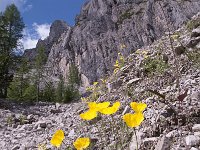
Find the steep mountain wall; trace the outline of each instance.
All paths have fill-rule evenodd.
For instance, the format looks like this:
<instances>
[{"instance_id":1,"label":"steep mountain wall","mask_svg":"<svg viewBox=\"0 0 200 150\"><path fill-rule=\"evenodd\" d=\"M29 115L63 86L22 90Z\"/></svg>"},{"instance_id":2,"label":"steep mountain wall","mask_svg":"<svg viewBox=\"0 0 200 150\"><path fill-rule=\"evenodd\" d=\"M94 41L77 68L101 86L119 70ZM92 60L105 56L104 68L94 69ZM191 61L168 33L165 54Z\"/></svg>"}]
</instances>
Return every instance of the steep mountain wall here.
<instances>
[{"instance_id":1,"label":"steep mountain wall","mask_svg":"<svg viewBox=\"0 0 200 150\"><path fill-rule=\"evenodd\" d=\"M50 28L50 32L48 37L46 39L42 40L40 39L37 44L36 47L36 48L25 50L24 55L24 57L28 58L29 62L34 63L39 48L42 47L45 49L46 56L48 57L49 54L53 45L57 42L62 33L69 29L70 28L66 23L66 22L59 20L57 20L53 22Z\"/></svg>"},{"instance_id":2,"label":"steep mountain wall","mask_svg":"<svg viewBox=\"0 0 200 150\"><path fill-rule=\"evenodd\" d=\"M200 0L124 0L90 0L84 4L79 15L76 18L76 25L73 27L66 27L66 30L62 32L61 36L58 39L48 50L50 50L47 63L49 75L53 77L57 78L59 74L63 74L65 77L68 72L69 63L75 63L78 67L81 74L84 86L112 72L114 63L117 57L118 52L120 52L126 56L143 46L148 45L152 43L166 33L168 29L175 30L190 19L195 14L200 11ZM51 39L51 35L47 39Z\"/></svg>"}]
</instances>

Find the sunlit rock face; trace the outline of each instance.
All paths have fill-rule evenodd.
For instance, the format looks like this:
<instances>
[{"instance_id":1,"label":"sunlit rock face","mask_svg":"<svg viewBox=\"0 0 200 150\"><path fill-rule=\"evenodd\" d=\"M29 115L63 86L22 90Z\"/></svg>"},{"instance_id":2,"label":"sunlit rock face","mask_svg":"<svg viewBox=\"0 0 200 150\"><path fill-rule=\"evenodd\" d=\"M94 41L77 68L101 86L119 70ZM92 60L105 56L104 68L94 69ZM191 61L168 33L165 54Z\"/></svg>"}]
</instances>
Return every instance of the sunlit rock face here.
<instances>
[{"instance_id":1,"label":"sunlit rock face","mask_svg":"<svg viewBox=\"0 0 200 150\"><path fill-rule=\"evenodd\" d=\"M63 32L67 31L70 27L66 24L67 23L61 20L57 20L53 22L50 28L50 32L48 37L46 39L42 40L38 40L38 42L36 46L36 48L25 50L24 54L23 56L27 58L33 65L35 60L35 59L38 52L38 49L42 47L43 48L45 49L45 53L48 58L48 56L52 47L58 40Z\"/></svg>"},{"instance_id":2,"label":"sunlit rock face","mask_svg":"<svg viewBox=\"0 0 200 150\"><path fill-rule=\"evenodd\" d=\"M59 21L52 24L50 35L46 40L49 42L44 42L48 50L47 51L48 57L47 66L50 66L50 75L57 77L60 73L65 77L68 72L69 63L75 63L78 67L80 72L84 77L83 81L91 83L108 74L111 74L113 70L113 65L117 57L118 52L120 52L125 56L126 56L145 45L149 45L169 31L172 31L178 28L189 20L195 14L200 11L200 1L198 0L189 1L155 0L90 0L84 4L79 15L77 14L75 27L70 27L63 22ZM125 45L125 47L121 49L121 45Z\"/></svg>"}]
</instances>

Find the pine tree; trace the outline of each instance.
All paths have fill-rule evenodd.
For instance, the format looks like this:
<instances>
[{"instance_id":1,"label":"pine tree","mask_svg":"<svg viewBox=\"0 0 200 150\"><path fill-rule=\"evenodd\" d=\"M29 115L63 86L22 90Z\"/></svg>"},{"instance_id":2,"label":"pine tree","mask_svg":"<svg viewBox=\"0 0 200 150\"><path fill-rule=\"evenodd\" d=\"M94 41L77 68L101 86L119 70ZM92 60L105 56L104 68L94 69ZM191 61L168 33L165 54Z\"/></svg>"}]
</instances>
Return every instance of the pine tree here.
<instances>
[{"instance_id":1,"label":"pine tree","mask_svg":"<svg viewBox=\"0 0 200 150\"><path fill-rule=\"evenodd\" d=\"M69 68L68 83L72 85L76 85L74 84L79 85L80 85L80 80L81 82L80 77L80 76L77 66L75 64L71 64Z\"/></svg>"},{"instance_id":2,"label":"pine tree","mask_svg":"<svg viewBox=\"0 0 200 150\"><path fill-rule=\"evenodd\" d=\"M0 61L0 97L6 97L7 95L7 89L9 85L9 84L12 80L11 70L15 67L12 67L16 64L15 61L16 60L15 53L19 45L19 41L23 36L22 31L25 26L21 17L20 13L17 8L13 3L12 5L10 5L6 8L5 12L0 14Z\"/></svg>"},{"instance_id":3,"label":"pine tree","mask_svg":"<svg viewBox=\"0 0 200 150\"><path fill-rule=\"evenodd\" d=\"M63 101L64 97L64 91L65 89L64 84L64 80L62 76L59 77L60 80L57 86L56 93L56 101L61 102Z\"/></svg>"},{"instance_id":4,"label":"pine tree","mask_svg":"<svg viewBox=\"0 0 200 150\"><path fill-rule=\"evenodd\" d=\"M23 95L26 89L27 88L28 88L30 83L29 80L30 80L29 77L28 71L29 73L29 67L28 62L25 58L21 58L21 62L16 72L15 73L14 79L13 80L10 84L8 88L8 98L16 100L24 100Z\"/></svg>"},{"instance_id":5,"label":"pine tree","mask_svg":"<svg viewBox=\"0 0 200 150\"><path fill-rule=\"evenodd\" d=\"M40 97L40 88L42 79L44 79L44 75L43 73L45 68L44 67L44 63L46 62L46 58L45 51L44 47L39 47L38 49L38 53L36 57L35 65L36 73L35 80L35 84L37 87L37 101L39 101Z\"/></svg>"},{"instance_id":6,"label":"pine tree","mask_svg":"<svg viewBox=\"0 0 200 150\"><path fill-rule=\"evenodd\" d=\"M52 82L47 82L45 85L45 86L42 93L42 100L44 100L50 102L56 101L55 98L55 90L54 86Z\"/></svg>"}]
</instances>

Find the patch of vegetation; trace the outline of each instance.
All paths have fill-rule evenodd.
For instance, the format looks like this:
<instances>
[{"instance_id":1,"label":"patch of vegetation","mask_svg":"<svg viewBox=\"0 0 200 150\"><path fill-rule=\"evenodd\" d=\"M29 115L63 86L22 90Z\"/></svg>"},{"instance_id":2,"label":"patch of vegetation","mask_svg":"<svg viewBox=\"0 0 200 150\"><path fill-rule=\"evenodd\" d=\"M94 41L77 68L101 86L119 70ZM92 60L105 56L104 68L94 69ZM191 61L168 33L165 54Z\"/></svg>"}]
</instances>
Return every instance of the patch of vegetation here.
<instances>
[{"instance_id":1,"label":"patch of vegetation","mask_svg":"<svg viewBox=\"0 0 200 150\"><path fill-rule=\"evenodd\" d=\"M23 99L26 101L32 101L32 102L37 100L37 89L36 85L32 85L30 84L25 90L23 95Z\"/></svg>"},{"instance_id":2,"label":"patch of vegetation","mask_svg":"<svg viewBox=\"0 0 200 150\"><path fill-rule=\"evenodd\" d=\"M67 85L64 81L64 79L61 75L60 77L60 81L57 86L55 97L55 98L57 102L61 102L68 103L72 101L77 100L81 97L80 96L78 89L79 84L80 86L81 80L80 75L78 70L77 66L76 66L73 64L71 64L69 68L69 73L67 77L68 81Z\"/></svg>"},{"instance_id":3,"label":"patch of vegetation","mask_svg":"<svg viewBox=\"0 0 200 150\"><path fill-rule=\"evenodd\" d=\"M80 96L78 89L73 85L67 85L65 88L64 93L64 97L63 101L64 103L68 103L72 101L77 100L81 97Z\"/></svg>"},{"instance_id":4,"label":"patch of vegetation","mask_svg":"<svg viewBox=\"0 0 200 150\"><path fill-rule=\"evenodd\" d=\"M131 19L132 15L134 15L134 12L131 12L132 9L129 9L127 10L122 14L121 15L119 18L117 23L120 24L122 24L124 20L129 19Z\"/></svg>"},{"instance_id":5,"label":"patch of vegetation","mask_svg":"<svg viewBox=\"0 0 200 150\"><path fill-rule=\"evenodd\" d=\"M189 59L194 65L196 67L199 69L200 67L200 52L197 50L193 52L188 52L187 55Z\"/></svg>"},{"instance_id":6,"label":"patch of vegetation","mask_svg":"<svg viewBox=\"0 0 200 150\"><path fill-rule=\"evenodd\" d=\"M14 123L14 118L12 116L9 116L9 118L8 116L6 121L9 127L10 126Z\"/></svg>"},{"instance_id":7,"label":"patch of vegetation","mask_svg":"<svg viewBox=\"0 0 200 150\"><path fill-rule=\"evenodd\" d=\"M22 115L20 115L19 122L20 120L20 125L24 125L25 124L26 116Z\"/></svg>"},{"instance_id":8,"label":"patch of vegetation","mask_svg":"<svg viewBox=\"0 0 200 150\"><path fill-rule=\"evenodd\" d=\"M159 57L155 58L152 58L148 57L148 58L144 60L144 62L143 67L145 71L148 75L159 74L163 74L164 72L169 66L167 63L160 58Z\"/></svg>"},{"instance_id":9,"label":"patch of vegetation","mask_svg":"<svg viewBox=\"0 0 200 150\"><path fill-rule=\"evenodd\" d=\"M198 27L199 25L200 27L200 20L199 19L197 20L192 20L187 22L186 26L189 31L192 31L193 29Z\"/></svg>"},{"instance_id":10,"label":"patch of vegetation","mask_svg":"<svg viewBox=\"0 0 200 150\"><path fill-rule=\"evenodd\" d=\"M55 101L56 96L56 92L54 91L56 91L54 86L52 82L47 82L49 83L46 83L45 87L41 93L42 93L42 97L41 95L42 98L40 98L46 101L51 102Z\"/></svg>"}]
</instances>

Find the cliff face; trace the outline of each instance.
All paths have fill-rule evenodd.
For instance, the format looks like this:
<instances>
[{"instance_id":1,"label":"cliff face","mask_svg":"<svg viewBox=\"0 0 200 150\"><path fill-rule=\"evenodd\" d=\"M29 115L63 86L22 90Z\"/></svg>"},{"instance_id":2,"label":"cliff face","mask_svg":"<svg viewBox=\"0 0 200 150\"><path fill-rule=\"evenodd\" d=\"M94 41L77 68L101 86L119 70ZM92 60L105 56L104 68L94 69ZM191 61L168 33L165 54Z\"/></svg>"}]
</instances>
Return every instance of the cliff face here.
<instances>
[{"instance_id":1,"label":"cliff face","mask_svg":"<svg viewBox=\"0 0 200 150\"><path fill-rule=\"evenodd\" d=\"M72 28L66 25L66 28L56 27L55 32L51 31L49 36L46 40L49 42L44 42L47 46L48 62L47 60L48 72L53 77L58 77L59 74L67 75L69 64L73 62L77 65L81 74L83 82L85 85L94 81L108 74L112 71L113 67L112 67L117 57L118 52L120 52L126 56L143 46L148 45L152 43L166 33L170 29L171 31L176 29L189 20L195 14L200 11L200 0L180 0L138 0L90 0L84 4L80 13L76 18L76 25ZM58 31L61 34L57 34ZM58 36L52 36L56 34Z\"/></svg>"},{"instance_id":2,"label":"cliff face","mask_svg":"<svg viewBox=\"0 0 200 150\"><path fill-rule=\"evenodd\" d=\"M45 52L47 56L47 58L49 54L53 45L57 42L62 33L66 31L69 27L66 23L66 22L59 20L57 20L53 22L50 28L50 32L48 37L46 39L42 40L40 39L37 44L36 47L36 48L25 50L24 55L24 57L28 58L29 62L34 63L37 53L39 48L42 47L45 49Z\"/></svg>"}]
</instances>

